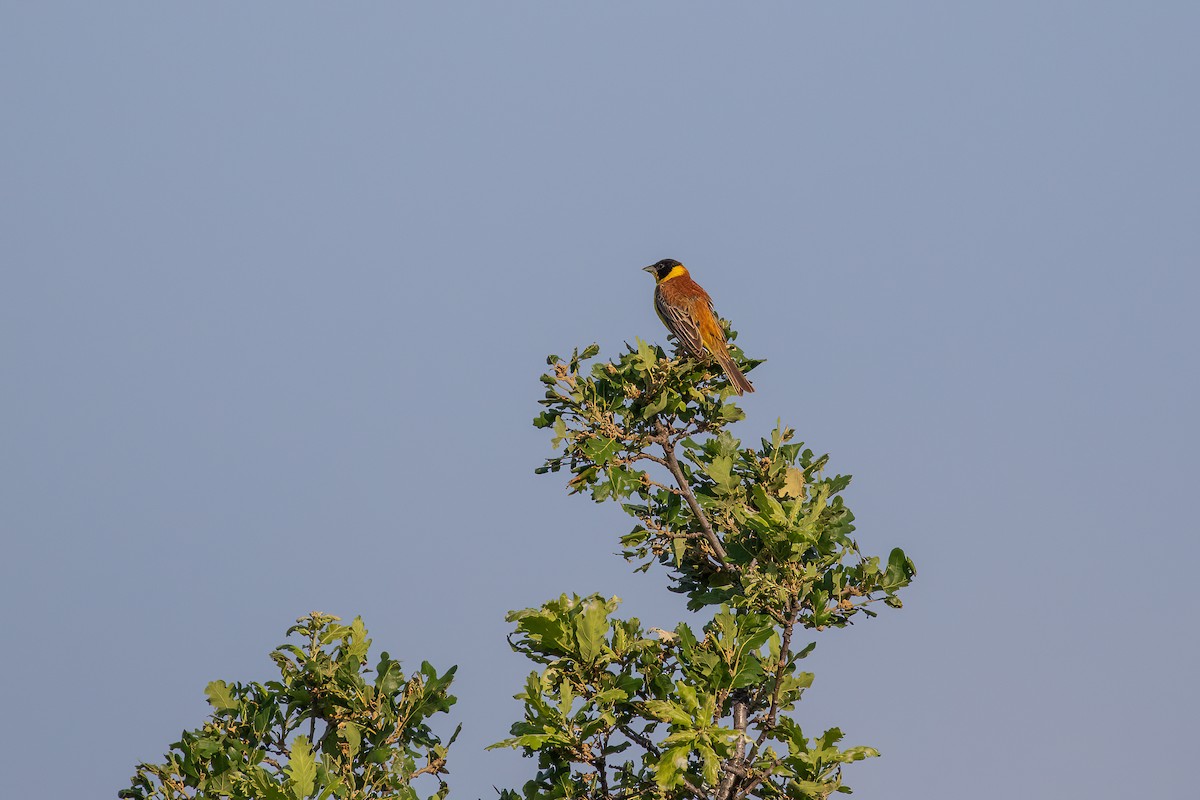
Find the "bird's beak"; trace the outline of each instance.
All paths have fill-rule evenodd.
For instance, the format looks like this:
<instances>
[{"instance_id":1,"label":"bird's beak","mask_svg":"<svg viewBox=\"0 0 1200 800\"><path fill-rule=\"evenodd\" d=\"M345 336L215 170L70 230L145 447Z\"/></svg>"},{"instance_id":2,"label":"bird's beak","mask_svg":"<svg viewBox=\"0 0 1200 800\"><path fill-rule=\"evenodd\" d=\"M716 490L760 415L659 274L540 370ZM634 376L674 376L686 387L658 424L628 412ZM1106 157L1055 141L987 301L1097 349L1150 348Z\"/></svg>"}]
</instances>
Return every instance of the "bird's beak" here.
<instances>
[{"instance_id":1,"label":"bird's beak","mask_svg":"<svg viewBox=\"0 0 1200 800\"><path fill-rule=\"evenodd\" d=\"M657 271L656 266L652 265L641 268L642 270L651 274L655 274Z\"/></svg>"}]
</instances>

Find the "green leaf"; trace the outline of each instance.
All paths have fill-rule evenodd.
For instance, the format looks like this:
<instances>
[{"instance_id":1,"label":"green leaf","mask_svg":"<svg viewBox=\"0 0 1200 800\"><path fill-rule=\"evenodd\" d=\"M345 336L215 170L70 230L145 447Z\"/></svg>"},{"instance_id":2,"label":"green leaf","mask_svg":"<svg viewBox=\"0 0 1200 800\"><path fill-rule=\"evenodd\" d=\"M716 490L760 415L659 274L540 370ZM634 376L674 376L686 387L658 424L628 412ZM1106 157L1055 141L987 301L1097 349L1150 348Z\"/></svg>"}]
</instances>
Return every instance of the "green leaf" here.
<instances>
[{"instance_id":1,"label":"green leaf","mask_svg":"<svg viewBox=\"0 0 1200 800\"><path fill-rule=\"evenodd\" d=\"M218 712L236 709L238 706L238 702L233 696L227 683L222 680L209 682L205 689L209 704L213 706Z\"/></svg>"},{"instance_id":2,"label":"green leaf","mask_svg":"<svg viewBox=\"0 0 1200 800\"><path fill-rule=\"evenodd\" d=\"M843 732L839 728L835 727L825 731L818 743L820 748L825 749L834 747L844 736Z\"/></svg>"},{"instance_id":3,"label":"green leaf","mask_svg":"<svg viewBox=\"0 0 1200 800\"><path fill-rule=\"evenodd\" d=\"M293 796L285 792L279 787L271 773L261 767L257 767L249 773L251 785L254 791L250 796L258 800L294 800Z\"/></svg>"},{"instance_id":4,"label":"green leaf","mask_svg":"<svg viewBox=\"0 0 1200 800\"><path fill-rule=\"evenodd\" d=\"M667 408L668 404L672 402L673 398L669 392L662 392L659 396L645 406L642 410L641 415L643 419L651 419L662 412Z\"/></svg>"},{"instance_id":5,"label":"green leaf","mask_svg":"<svg viewBox=\"0 0 1200 800\"><path fill-rule=\"evenodd\" d=\"M293 740L290 756L285 770L288 776L290 785L297 796L303 798L311 796L315 788L316 770L316 765L311 744L306 736L300 735Z\"/></svg>"},{"instance_id":6,"label":"green leaf","mask_svg":"<svg viewBox=\"0 0 1200 800\"><path fill-rule=\"evenodd\" d=\"M647 700L642 704L647 714L656 719L676 725L691 727L694 723L692 716L685 710L674 702L662 700Z\"/></svg>"},{"instance_id":7,"label":"green leaf","mask_svg":"<svg viewBox=\"0 0 1200 800\"><path fill-rule=\"evenodd\" d=\"M203 758L209 758L222 750L220 742L212 738L206 737L200 737L193 742L191 748L191 752Z\"/></svg>"},{"instance_id":8,"label":"green leaf","mask_svg":"<svg viewBox=\"0 0 1200 800\"><path fill-rule=\"evenodd\" d=\"M883 580L884 587L892 589L900 588L908 584L916 573L915 567L912 562L900 548L894 548L889 555L888 564Z\"/></svg>"},{"instance_id":9,"label":"green leaf","mask_svg":"<svg viewBox=\"0 0 1200 800\"><path fill-rule=\"evenodd\" d=\"M655 767L655 779L660 789L669 789L681 783L688 767L688 756L690 748L685 746L671 748L664 752Z\"/></svg>"},{"instance_id":10,"label":"green leaf","mask_svg":"<svg viewBox=\"0 0 1200 800\"><path fill-rule=\"evenodd\" d=\"M559 710L565 716L570 715L575 696L569 679L564 677L560 683L559 690Z\"/></svg>"},{"instance_id":11,"label":"green leaf","mask_svg":"<svg viewBox=\"0 0 1200 800\"><path fill-rule=\"evenodd\" d=\"M761 484L755 484L751 490L755 506L771 525L781 527L788 525L788 520L782 506L775 498L770 496Z\"/></svg>"},{"instance_id":12,"label":"green leaf","mask_svg":"<svg viewBox=\"0 0 1200 800\"><path fill-rule=\"evenodd\" d=\"M716 456L708 466L706 471L721 492L726 493L733 491L740 482L737 478L731 475L733 462L730 456Z\"/></svg>"},{"instance_id":13,"label":"green leaf","mask_svg":"<svg viewBox=\"0 0 1200 800\"><path fill-rule=\"evenodd\" d=\"M404 676L399 663L389 658L386 652L381 657L376 670L375 686L378 692L386 697L390 697L398 691L405 681Z\"/></svg>"},{"instance_id":14,"label":"green leaf","mask_svg":"<svg viewBox=\"0 0 1200 800\"><path fill-rule=\"evenodd\" d=\"M636 339L637 351L637 367L646 372L658 364L658 356L656 348L639 338Z\"/></svg>"},{"instance_id":15,"label":"green leaf","mask_svg":"<svg viewBox=\"0 0 1200 800\"><path fill-rule=\"evenodd\" d=\"M682 566L686 552L687 539L682 538L676 538L672 540L672 544L674 563L677 568Z\"/></svg>"},{"instance_id":16,"label":"green leaf","mask_svg":"<svg viewBox=\"0 0 1200 800\"><path fill-rule=\"evenodd\" d=\"M733 459L727 456L716 456L708 466L707 472L709 477L712 477L714 483L719 486L725 486L731 482L730 475L730 470L733 469Z\"/></svg>"},{"instance_id":17,"label":"green leaf","mask_svg":"<svg viewBox=\"0 0 1200 800\"><path fill-rule=\"evenodd\" d=\"M565 422L560 415L553 421L553 430L555 435L552 439L551 445L553 449L558 449L561 442L568 438L568 430Z\"/></svg>"},{"instance_id":18,"label":"green leaf","mask_svg":"<svg viewBox=\"0 0 1200 800\"><path fill-rule=\"evenodd\" d=\"M339 732L339 737L345 741L351 758L354 758L360 750L361 746L362 735L358 726L352 722L345 722Z\"/></svg>"},{"instance_id":19,"label":"green leaf","mask_svg":"<svg viewBox=\"0 0 1200 800\"><path fill-rule=\"evenodd\" d=\"M538 750L554 738L551 734L527 734L521 736L502 740L488 746L484 749L489 750L505 748L527 748L533 750Z\"/></svg>"},{"instance_id":20,"label":"green leaf","mask_svg":"<svg viewBox=\"0 0 1200 800\"><path fill-rule=\"evenodd\" d=\"M688 683L676 682L676 690L681 702L681 707L687 711L692 718L701 711L701 706L699 697L697 687Z\"/></svg>"},{"instance_id":21,"label":"green leaf","mask_svg":"<svg viewBox=\"0 0 1200 800\"><path fill-rule=\"evenodd\" d=\"M605 649L605 639L608 628L607 611L603 603L597 600L590 600L585 602L582 612L574 620L576 639L578 643L580 656L585 663L593 663Z\"/></svg>"},{"instance_id":22,"label":"green leaf","mask_svg":"<svg viewBox=\"0 0 1200 800\"><path fill-rule=\"evenodd\" d=\"M873 757L879 757L879 752L874 748L863 746L849 747L843 751L843 757L848 761L857 761Z\"/></svg>"},{"instance_id":23,"label":"green leaf","mask_svg":"<svg viewBox=\"0 0 1200 800\"><path fill-rule=\"evenodd\" d=\"M789 498L801 498L804 494L804 487L805 483L803 470L793 467L788 467L785 472L785 476L783 485L779 492L782 497Z\"/></svg>"},{"instance_id":24,"label":"green leaf","mask_svg":"<svg viewBox=\"0 0 1200 800\"><path fill-rule=\"evenodd\" d=\"M759 658L753 654L749 654L737 673L733 677L731 683L731 688L742 688L752 686L762 681L763 677L763 671Z\"/></svg>"},{"instance_id":25,"label":"green leaf","mask_svg":"<svg viewBox=\"0 0 1200 800\"><path fill-rule=\"evenodd\" d=\"M597 437L587 440L583 445L583 451L592 462L598 465L603 465L609 462L620 451L621 443L615 439L604 437Z\"/></svg>"},{"instance_id":26,"label":"green leaf","mask_svg":"<svg viewBox=\"0 0 1200 800\"><path fill-rule=\"evenodd\" d=\"M567 632L562 619L541 614L523 618L518 621L518 630L525 634L530 641L540 645L539 649L543 652L558 653L564 653L568 652Z\"/></svg>"},{"instance_id":27,"label":"green leaf","mask_svg":"<svg viewBox=\"0 0 1200 800\"><path fill-rule=\"evenodd\" d=\"M697 749L703 764L702 775L706 783L711 786L717 786L719 777L720 760L712 747L702 746Z\"/></svg>"},{"instance_id":28,"label":"green leaf","mask_svg":"<svg viewBox=\"0 0 1200 800\"><path fill-rule=\"evenodd\" d=\"M628 692L620 688L614 688L598 693L593 699L593 703L598 706L606 706L618 702L623 702L629 699L630 696Z\"/></svg>"}]
</instances>

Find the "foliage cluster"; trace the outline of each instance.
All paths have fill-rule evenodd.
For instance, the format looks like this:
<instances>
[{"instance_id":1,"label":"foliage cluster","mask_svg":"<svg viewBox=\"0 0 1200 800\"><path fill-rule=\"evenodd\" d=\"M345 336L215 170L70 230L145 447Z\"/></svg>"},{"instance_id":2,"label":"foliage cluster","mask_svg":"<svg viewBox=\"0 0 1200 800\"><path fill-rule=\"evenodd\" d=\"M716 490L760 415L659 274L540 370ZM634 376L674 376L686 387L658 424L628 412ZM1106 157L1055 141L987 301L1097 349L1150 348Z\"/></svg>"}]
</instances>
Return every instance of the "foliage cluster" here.
<instances>
[{"instance_id":1,"label":"foliage cluster","mask_svg":"<svg viewBox=\"0 0 1200 800\"><path fill-rule=\"evenodd\" d=\"M863 554L853 536L855 519L841 496L851 477L827 472L829 457L812 453L781 423L755 445L743 445L728 428L744 416L724 375L714 364L669 356L641 340L611 361L597 361L595 344L564 359L551 355L536 426L552 431L555 453L537 473L569 473L568 491L618 503L635 523L619 540L621 553L643 573L657 564L701 621L665 629L618 617L616 597L566 595L507 617L516 627L510 645L537 665L519 694L524 716L495 747L514 748L537 761L537 772L519 791L503 790L501 800L545 798L712 800L824 798L850 789L841 780L844 765L878 754L871 747L843 747L839 728L809 737L795 719L797 705L814 678L799 666L816 644L796 642L797 633L850 625L880 602L894 607L916 571L904 552L894 548L886 559ZM386 652L368 669L369 638L360 618L345 626L335 617L315 612L301 618L271 655L281 677L264 683L211 682L206 690L213 713L200 729L184 732L159 764L142 763L120 797L135 800L190 798L361 800L388 798L419 800L418 788L444 799L447 751L458 731L443 741L429 721L456 701L447 691L456 668L440 673L426 662L409 678ZM744 372L756 367L734 344L730 352Z\"/></svg>"},{"instance_id":2,"label":"foliage cluster","mask_svg":"<svg viewBox=\"0 0 1200 800\"><path fill-rule=\"evenodd\" d=\"M367 667L371 641L360 618L345 626L334 616L314 612L298 620L286 633L301 642L280 644L270 655L281 675L278 680L248 684L213 681L205 689L213 713L202 728L184 732L159 764L140 763L129 787L118 795L131 800L219 797L271 800L392 798L419 800L415 780L424 775L437 786L431 798L446 797L446 753L458 733L457 729L444 744L429 726L429 716L447 711L456 699L447 692L456 668L439 675L428 662L407 679L399 663L383 651L373 671Z\"/></svg>"},{"instance_id":3,"label":"foliage cluster","mask_svg":"<svg viewBox=\"0 0 1200 800\"><path fill-rule=\"evenodd\" d=\"M700 632L683 622L668 631L615 617L617 599L566 597L509 615L517 627L513 646L543 668L530 675L523 693L524 718L498 746L516 747L539 763L537 775L509 797L546 798L821 798L848 789L842 782L842 765L878 754L869 747L840 748L841 732L835 728L811 739L789 715L814 677L797 666L815 645L795 646L796 631L847 626L878 601L899 608L898 593L916 573L910 559L897 548L885 560L862 553L853 537L853 516L842 497L850 476L825 473L829 457L815 455L781 424L755 446L744 446L727 428L744 417L723 374L712 364L685 358L669 359L662 349L639 340L611 361L592 361L600 350L594 345L565 358L549 356L544 408L533 423L552 432L555 453L537 472L569 472L568 491L619 503L636 525L620 539L623 555L644 572L656 563L665 568L673 590L686 594L690 609L712 613ZM745 372L759 364L730 348Z\"/></svg>"}]
</instances>

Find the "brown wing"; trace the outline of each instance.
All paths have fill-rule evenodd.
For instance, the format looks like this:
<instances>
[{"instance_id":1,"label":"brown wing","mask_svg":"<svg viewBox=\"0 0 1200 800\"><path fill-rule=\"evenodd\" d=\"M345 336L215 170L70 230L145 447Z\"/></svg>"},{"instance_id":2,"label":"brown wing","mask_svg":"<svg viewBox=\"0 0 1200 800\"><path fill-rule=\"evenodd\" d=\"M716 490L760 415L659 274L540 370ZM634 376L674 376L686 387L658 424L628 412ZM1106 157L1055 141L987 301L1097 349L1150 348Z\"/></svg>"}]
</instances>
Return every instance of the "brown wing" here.
<instances>
[{"instance_id":1,"label":"brown wing","mask_svg":"<svg viewBox=\"0 0 1200 800\"><path fill-rule=\"evenodd\" d=\"M698 301L704 303L703 299L682 294L678 296L673 292L663 291L668 284L662 284L655 290L655 308L660 318L671 333L675 335L681 344L691 356L698 359L704 356L704 347L699 324L692 311L692 304Z\"/></svg>"}]
</instances>

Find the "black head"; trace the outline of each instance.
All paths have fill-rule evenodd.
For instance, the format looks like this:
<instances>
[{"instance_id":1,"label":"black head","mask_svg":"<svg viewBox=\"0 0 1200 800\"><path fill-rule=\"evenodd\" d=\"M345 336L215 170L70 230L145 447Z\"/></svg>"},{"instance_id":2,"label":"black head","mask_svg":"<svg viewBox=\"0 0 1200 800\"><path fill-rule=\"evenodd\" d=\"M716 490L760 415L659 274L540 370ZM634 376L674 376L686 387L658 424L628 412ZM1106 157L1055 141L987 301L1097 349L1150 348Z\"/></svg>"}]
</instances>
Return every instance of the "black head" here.
<instances>
[{"instance_id":1,"label":"black head","mask_svg":"<svg viewBox=\"0 0 1200 800\"><path fill-rule=\"evenodd\" d=\"M643 268L643 270L655 276L656 280L660 281L670 273L675 267L684 267L679 261L672 259L662 259L654 264Z\"/></svg>"}]
</instances>

